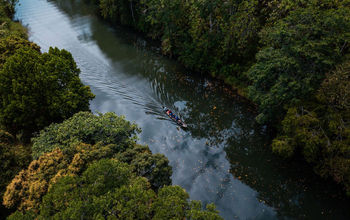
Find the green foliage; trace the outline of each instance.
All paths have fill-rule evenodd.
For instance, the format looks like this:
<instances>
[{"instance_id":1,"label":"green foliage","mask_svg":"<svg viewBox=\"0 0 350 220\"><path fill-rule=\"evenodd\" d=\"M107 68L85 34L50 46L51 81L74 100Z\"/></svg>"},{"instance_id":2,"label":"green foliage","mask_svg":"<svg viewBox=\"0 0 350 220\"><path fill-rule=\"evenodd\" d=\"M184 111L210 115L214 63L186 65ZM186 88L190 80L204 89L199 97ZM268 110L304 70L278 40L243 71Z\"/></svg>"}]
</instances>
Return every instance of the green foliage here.
<instances>
[{"instance_id":1,"label":"green foliage","mask_svg":"<svg viewBox=\"0 0 350 220\"><path fill-rule=\"evenodd\" d=\"M15 135L22 131L26 140L32 133L38 131L53 122L59 122L82 110L89 110L89 102L94 96L91 92L88 86L84 86L79 79L79 71L70 53L64 50L50 48L48 53L40 54L38 51L28 47L24 47L17 50L15 54L7 59L0 72L0 123L11 133Z\"/></svg>"},{"instance_id":2,"label":"green foliage","mask_svg":"<svg viewBox=\"0 0 350 220\"><path fill-rule=\"evenodd\" d=\"M25 213L21 213L23 212L16 211L7 218L9 220L34 220L36 216L36 214L32 211L28 211Z\"/></svg>"},{"instance_id":3,"label":"green foliage","mask_svg":"<svg viewBox=\"0 0 350 220\"><path fill-rule=\"evenodd\" d=\"M118 214L118 218L123 219L151 219L152 214L153 210L152 211L151 205L155 198L156 194L153 190L150 189L149 184L144 178L136 178L133 183L128 186L123 186L114 194L113 199L119 202L113 206L115 207L112 209L121 214ZM127 199L120 199L125 198Z\"/></svg>"},{"instance_id":4,"label":"green foliage","mask_svg":"<svg viewBox=\"0 0 350 220\"><path fill-rule=\"evenodd\" d=\"M188 219L221 219L212 204L207 211L200 211L201 206L200 202L194 202L197 206L189 205L187 201L188 195L183 189L177 186L168 186L161 189L157 194L151 189L149 184L145 178L135 176L128 165L115 160L107 159L102 159L93 163L79 176L65 176L52 185L47 193L43 198L38 212L34 214L32 210L30 210L24 214L18 211L11 215L8 219L20 219L24 218L33 219L47 219L51 218L60 219L152 219L183 219L187 216L186 213L197 213L196 217ZM178 210L182 212L175 212Z\"/></svg>"},{"instance_id":5,"label":"green foliage","mask_svg":"<svg viewBox=\"0 0 350 220\"><path fill-rule=\"evenodd\" d=\"M190 209L187 213L187 217L188 219L199 220L209 219L212 220L217 220L221 219L219 215L218 216L218 212L216 209L215 205L211 204L207 204L206 206L206 210L202 210L202 206L201 202L193 200L193 201L190 202Z\"/></svg>"},{"instance_id":6,"label":"green foliage","mask_svg":"<svg viewBox=\"0 0 350 220\"><path fill-rule=\"evenodd\" d=\"M104 145L113 144L118 144L120 148L125 149L128 145L134 141L136 137L136 133L140 131L136 124L133 124L126 120L121 115L120 117L111 112L104 114L95 115L89 112L79 112L72 117L59 124L53 124L41 131L39 136L32 139L33 143L32 152L33 150L33 158L36 159L44 153L49 152L58 147L64 151L68 151L71 149L71 145L78 143L95 144L100 142Z\"/></svg>"},{"instance_id":7,"label":"green foliage","mask_svg":"<svg viewBox=\"0 0 350 220\"><path fill-rule=\"evenodd\" d=\"M350 116L350 110L349 106L350 102L350 62L347 61L330 74L327 74L316 96L316 101L303 106L290 108L282 123L283 127L282 134L273 141L273 151L289 157L300 152L308 163L313 164L317 173L326 178L330 177L344 186L348 194L350 194L350 126L349 122Z\"/></svg>"},{"instance_id":8,"label":"green foliage","mask_svg":"<svg viewBox=\"0 0 350 220\"><path fill-rule=\"evenodd\" d=\"M244 73L247 69L248 65L254 61L254 56L258 47L259 38L258 34L269 15L269 11L264 9L265 2L255 1L241 1L205 0L201 1L195 0L143 0L139 1L131 0L98 0L101 14L104 18L117 23L134 27L137 30L145 33L152 38L160 40L163 54L176 58L187 67L199 72L204 72L223 79L228 83L235 84L247 84L247 77Z\"/></svg>"},{"instance_id":9,"label":"green foliage","mask_svg":"<svg viewBox=\"0 0 350 220\"><path fill-rule=\"evenodd\" d=\"M74 176L81 175L92 162L107 158L114 158L122 162L128 163L132 172L139 176L146 177L150 183L151 187L156 190L165 185L170 185L172 171L168 160L164 155L156 154L153 155L147 146L142 146L135 143L136 136L135 135L139 130L136 125L126 121L123 117L119 117L113 113L109 113L97 115L87 112L81 112L76 114L71 118L60 124L53 124L46 128L38 137L33 139L33 155L34 159L26 170L21 171L12 181L8 186L4 198L4 205L9 208L14 207L20 210L25 210L30 209L38 211L42 197L46 194L48 189L62 177L67 176ZM119 177L113 177L116 183ZM97 192L104 189L97 188ZM95 178L93 173L90 178ZM87 171L87 178L90 174Z\"/></svg>"},{"instance_id":10,"label":"green foliage","mask_svg":"<svg viewBox=\"0 0 350 220\"><path fill-rule=\"evenodd\" d=\"M0 169L0 198L2 198L7 186L15 176L20 171L28 166L28 165L31 160L30 150L30 146L16 145L8 144L4 143L0 143L0 158L1 162Z\"/></svg>"},{"instance_id":11,"label":"green foliage","mask_svg":"<svg viewBox=\"0 0 350 220\"><path fill-rule=\"evenodd\" d=\"M336 0L270 0L269 2L268 0L268 5L270 13L270 16L268 20L269 23L273 23L289 15L289 13L298 8L311 8L319 10L336 9L350 6L350 1L348 0L340 0L342 1Z\"/></svg>"},{"instance_id":12,"label":"green foliage","mask_svg":"<svg viewBox=\"0 0 350 220\"><path fill-rule=\"evenodd\" d=\"M12 37L19 37L25 39L27 38L27 29L24 27L18 22L14 22L10 19L6 17L4 18L0 18L0 40L1 38ZM0 9L0 14L1 12L1 7Z\"/></svg>"},{"instance_id":13,"label":"green foliage","mask_svg":"<svg viewBox=\"0 0 350 220\"><path fill-rule=\"evenodd\" d=\"M0 169L0 198L2 198L6 189L6 187L11 181L19 171L27 167L31 160L30 146L25 146L15 143L14 137L7 132L0 130L0 162L1 160Z\"/></svg>"},{"instance_id":14,"label":"green foliage","mask_svg":"<svg viewBox=\"0 0 350 220\"><path fill-rule=\"evenodd\" d=\"M0 68L5 63L8 58L15 54L18 49L26 47L29 47L37 51L38 52L40 52L40 47L34 43L31 42L23 38L16 36L8 36L10 37L1 38L0 41Z\"/></svg>"},{"instance_id":15,"label":"green foliage","mask_svg":"<svg viewBox=\"0 0 350 220\"><path fill-rule=\"evenodd\" d=\"M15 22L11 20L13 16L15 11L15 7L14 7L18 0L0 0L0 39L3 38L10 36L17 36L22 38L26 38L27 36L26 29L19 22Z\"/></svg>"},{"instance_id":16,"label":"green foliage","mask_svg":"<svg viewBox=\"0 0 350 220\"><path fill-rule=\"evenodd\" d=\"M350 61L346 61L344 64L340 65L330 74L326 75L326 78L321 85L321 89L317 95L317 99L322 103L326 103L329 107L335 111L338 111L344 113L350 109L350 86L349 82L350 74Z\"/></svg>"},{"instance_id":17,"label":"green foliage","mask_svg":"<svg viewBox=\"0 0 350 220\"><path fill-rule=\"evenodd\" d=\"M139 177L135 178L126 164L111 160L101 160L91 165L80 177L65 177L58 181L43 199L40 209L41 217L48 218L51 216L62 219L78 219L82 216L86 219L91 219L104 216L108 218L112 217L118 217L121 219L139 219L144 215L148 216L147 211L149 204L154 197L154 193L148 189L147 181Z\"/></svg>"},{"instance_id":18,"label":"green foliage","mask_svg":"<svg viewBox=\"0 0 350 220\"><path fill-rule=\"evenodd\" d=\"M222 79L227 83L246 87L250 82L249 93L252 100L260 106L260 114L257 118L260 123L278 124L285 114L285 109L292 105L302 102L317 90L320 83L324 78L324 73L342 61L344 56L348 51L348 43L350 36L349 8L350 2L347 0L343 1L331 0L324 1L318 0L307 1L303 0L294 1L286 0L252 1L194 0L146 0L138 1L120 0L116 1L100 0L99 4L103 17L113 20L118 20L123 24L129 25L153 38L161 40L163 54L178 58L186 67L201 72L205 72ZM121 22L121 17L130 22Z\"/></svg>"},{"instance_id":19,"label":"green foliage","mask_svg":"<svg viewBox=\"0 0 350 220\"><path fill-rule=\"evenodd\" d=\"M12 181L7 187L6 191L3 198L3 204L8 208L18 208L19 210L34 209L34 210L38 208L38 204L41 200L42 196L46 193L50 183L59 170L67 169L69 163L65 161L62 152L56 150L42 157L38 160L35 160L31 162L27 169L20 171L15 177ZM65 172L71 172L69 169Z\"/></svg>"},{"instance_id":20,"label":"green foliage","mask_svg":"<svg viewBox=\"0 0 350 220\"><path fill-rule=\"evenodd\" d=\"M131 123L113 113L109 113L96 115L88 112L79 112L69 119L60 124L53 124L41 131L39 136L33 139L32 155L34 159L46 152L49 152L58 147L68 155L73 155L75 151L74 145L78 143L84 143L93 145L99 143L102 147L110 144L117 145L113 151L114 157L123 162L130 164L134 172L141 176L146 177L151 183L153 188L157 189L162 186L171 184L171 179L172 171L167 158L160 154L153 154L147 146L137 145L133 142L136 140L136 133L141 130L136 125Z\"/></svg>"},{"instance_id":21,"label":"green foliage","mask_svg":"<svg viewBox=\"0 0 350 220\"><path fill-rule=\"evenodd\" d=\"M253 83L249 89L251 98L259 105L261 114L258 117L259 121L264 123L270 121L279 120L283 118L284 112L283 107L287 107L292 106L310 98L313 93L317 90L321 81L324 77L324 73L331 69L334 65L342 61L344 56L348 51L348 46L347 44L350 40L350 17L346 15L350 13L350 8L344 8L324 10L320 10L312 8L305 8L291 12L289 16L277 22L274 26L266 28L261 34L261 38L263 43L266 47L257 53L257 63L250 69L248 73Z\"/></svg>"},{"instance_id":22,"label":"green foliage","mask_svg":"<svg viewBox=\"0 0 350 220\"><path fill-rule=\"evenodd\" d=\"M325 139L323 137L322 130L317 128L320 126L320 122L317 116L314 112L299 112L297 108L290 108L285 118L282 123L283 129L285 135L278 138L273 141L272 147L273 151L277 152L286 157L292 156L295 152L296 148L300 145L304 146L302 152L305 158L308 162L312 162L318 159L320 155L319 148L315 146L319 144L325 144Z\"/></svg>"},{"instance_id":23,"label":"green foliage","mask_svg":"<svg viewBox=\"0 0 350 220\"><path fill-rule=\"evenodd\" d=\"M0 200L2 203L2 198L6 190L6 187L17 174L23 169L27 167L31 160L31 146L26 146L15 143L15 138L7 132L0 130L0 162L1 160L0 167ZM7 215L6 212L10 213L10 210L8 210L0 204L0 210L3 217Z\"/></svg>"},{"instance_id":24,"label":"green foliage","mask_svg":"<svg viewBox=\"0 0 350 220\"><path fill-rule=\"evenodd\" d=\"M161 154L152 154L152 153L147 146L137 145L135 147L126 149L126 151L116 155L116 158L121 161L130 164L133 172L140 176L146 177L149 181L154 189L157 189L166 185L171 185L171 180L172 170L170 166L168 165L169 163L168 159Z\"/></svg>"},{"instance_id":25,"label":"green foliage","mask_svg":"<svg viewBox=\"0 0 350 220\"><path fill-rule=\"evenodd\" d=\"M15 137L9 133L5 131L0 129L0 143L4 143L11 144L15 142Z\"/></svg>"},{"instance_id":26,"label":"green foliage","mask_svg":"<svg viewBox=\"0 0 350 220\"><path fill-rule=\"evenodd\" d=\"M1 10L4 11L7 17L12 18L13 14L14 16L15 10L15 5L17 4L18 0L1 0L0 3Z\"/></svg>"},{"instance_id":27,"label":"green foliage","mask_svg":"<svg viewBox=\"0 0 350 220\"><path fill-rule=\"evenodd\" d=\"M272 147L272 151L279 154L281 156L286 158L290 157L294 154L295 148L295 147L291 142L291 141L287 136L283 136L273 140ZM295 110L294 108L293 110Z\"/></svg>"},{"instance_id":28,"label":"green foliage","mask_svg":"<svg viewBox=\"0 0 350 220\"><path fill-rule=\"evenodd\" d=\"M37 211L39 207L42 197L46 194L48 189L62 177L67 176L74 176L79 175L86 170L89 164L95 161L105 158L112 158L115 153L119 150L117 146L113 145L102 146L97 144L93 146L84 144L78 144L70 151L74 151L74 155L63 153L60 149L56 149L49 153L44 154L37 160L32 161L26 170L22 170L12 181L8 186L4 198L4 205L9 208L11 207L15 207L20 210L32 209ZM88 172L86 175L90 175ZM91 176L89 177L93 178L95 177ZM94 186L98 187L100 186L96 185ZM115 181L117 182L118 177Z\"/></svg>"},{"instance_id":29,"label":"green foliage","mask_svg":"<svg viewBox=\"0 0 350 220\"><path fill-rule=\"evenodd\" d=\"M156 213L154 217L154 219L181 219L182 216L185 216L186 211L187 207L187 200L189 197L185 190L178 186L169 186L163 188L159 190L158 195L158 199L152 205Z\"/></svg>"}]
</instances>

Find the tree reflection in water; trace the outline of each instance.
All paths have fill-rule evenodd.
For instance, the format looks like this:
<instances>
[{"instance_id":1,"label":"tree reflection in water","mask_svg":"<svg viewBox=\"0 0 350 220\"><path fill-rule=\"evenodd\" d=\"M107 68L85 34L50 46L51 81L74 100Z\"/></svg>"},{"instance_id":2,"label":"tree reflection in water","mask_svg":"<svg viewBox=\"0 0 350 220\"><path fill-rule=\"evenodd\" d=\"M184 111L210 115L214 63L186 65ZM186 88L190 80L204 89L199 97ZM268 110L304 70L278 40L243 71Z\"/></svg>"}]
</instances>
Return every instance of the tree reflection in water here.
<instances>
[{"instance_id":1,"label":"tree reflection in water","mask_svg":"<svg viewBox=\"0 0 350 220\"><path fill-rule=\"evenodd\" d=\"M218 202L225 194L230 194L234 197L238 192L229 187L235 184L244 184L253 190L261 203L273 208L280 218L330 218L339 219L349 215L347 208L350 201L339 196L339 191L330 187L313 175L308 167L296 161L283 161L271 154L268 144L268 135L263 127L256 124L254 120L254 108L242 98L233 93L221 83L201 75L190 73L179 65L174 65L172 61L165 59L160 55L157 43L153 43L126 29L117 26L113 31L107 24L92 18L88 28L78 36L78 40L85 43L94 42L109 60L118 61L119 69L127 69L130 77L139 77L147 80L150 90L134 89L124 86L121 96L155 118L169 120L161 111L161 103L181 114L188 126L186 134L190 133L191 141L203 143L203 147L198 150L198 155L205 157L206 161L189 161L194 168L183 182L185 188L190 188L198 179L208 185L214 180L200 174L214 172L221 172L221 179L217 181L217 187L207 192L208 197L213 196ZM77 0L50 0L62 11L74 20L94 16L96 9ZM189 146L185 143L177 143L173 148L165 150L185 152ZM228 173L221 166L225 157L230 163ZM184 134L180 132L175 138L182 140ZM213 152L208 153L207 147L214 148ZM182 159L174 161L175 168ZM114 50L117 43L118 53ZM156 146L159 140L153 140ZM148 95L146 91L152 91Z\"/></svg>"}]
</instances>

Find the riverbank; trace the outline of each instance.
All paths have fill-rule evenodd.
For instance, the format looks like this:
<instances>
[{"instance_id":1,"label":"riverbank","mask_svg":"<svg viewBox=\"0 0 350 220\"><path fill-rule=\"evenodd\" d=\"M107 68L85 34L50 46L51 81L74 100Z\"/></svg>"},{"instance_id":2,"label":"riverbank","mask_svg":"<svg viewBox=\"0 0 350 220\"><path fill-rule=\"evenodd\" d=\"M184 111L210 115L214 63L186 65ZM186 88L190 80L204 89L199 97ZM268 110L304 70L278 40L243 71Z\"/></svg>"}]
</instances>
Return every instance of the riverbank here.
<instances>
[{"instance_id":1,"label":"riverbank","mask_svg":"<svg viewBox=\"0 0 350 220\"><path fill-rule=\"evenodd\" d=\"M330 191L318 178L310 180L308 173L302 174L300 165L282 161L273 155L264 139L267 135L262 128L254 123L255 114L250 114L250 106L233 99L223 89L202 75L193 75L179 64L147 50L148 41L141 37L118 27L114 28L97 18L92 10L81 1L59 0L52 1L38 0L23 0L19 4L17 18L30 28L30 39L40 45L43 51L48 51L50 45L68 49L72 54L82 72L81 77L83 83L89 85L96 96L90 105L93 112L114 112L125 115L129 121L135 121L144 130L140 135L139 143L149 145L152 152L165 154L173 168L172 183L183 186L193 199L198 199L206 203L214 202L223 217L230 220L234 216L243 219L254 219L258 218L275 219L281 218L314 219L328 218L348 219L348 201L342 197L332 197L338 193ZM182 115L190 126L187 131L177 130L175 125L171 123L161 111L161 105L166 105Z\"/></svg>"},{"instance_id":2,"label":"riverbank","mask_svg":"<svg viewBox=\"0 0 350 220\"><path fill-rule=\"evenodd\" d=\"M137 125L126 120L124 116L119 116L112 112L95 114L90 112L90 101L95 97L90 88L81 82L80 71L71 53L64 49L48 46L47 51L28 40L27 35L17 30L26 30L18 24L11 21L12 13L1 18L3 20L0 41L1 60L0 65L0 157L1 161L0 174L1 217L11 220L24 219L50 219L54 218L67 219L76 218L93 219L97 218L168 219L200 218L222 220L214 204L207 204L204 210L201 201L190 200L187 192L179 186L172 186L171 176L172 169L167 158L162 154L153 154L147 145L136 144L137 134L141 132ZM14 13L14 8L5 1L0 0L2 8Z\"/></svg>"},{"instance_id":3,"label":"riverbank","mask_svg":"<svg viewBox=\"0 0 350 220\"><path fill-rule=\"evenodd\" d=\"M266 4L251 1L231 2L217 0L213 1L177 1L146 0L141 2L137 1L92 1L98 5L102 17L110 22L131 27L147 36L160 41L163 54L177 60L190 70L207 74L222 80L229 85L233 85L240 94L256 103L260 112L256 118L259 123L266 124L277 129L277 138L273 141L272 150L284 157L300 156L315 167L318 174L325 178L330 178L343 185L346 191L350 192L350 177L347 171L350 165L347 161L350 152L339 149L349 148L347 142L349 125L342 122L347 120L349 107L340 102L334 103L337 98L348 92L349 80L346 76L348 67L350 21L348 16L350 9L347 2L332 1L325 3L318 2L294 3L287 1L273 2ZM326 92L334 97L328 99L321 95ZM336 86L344 88L343 92L335 90ZM337 115L336 119L330 119L329 115ZM336 132L331 124L339 128ZM317 139L312 135L317 133ZM334 110L329 110L330 105ZM342 137L340 141L336 137Z\"/></svg>"},{"instance_id":4,"label":"riverbank","mask_svg":"<svg viewBox=\"0 0 350 220\"><path fill-rule=\"evenodd\" d=\"M244 13L239 15L234 15L234 9L230 9L230 12L226 11L229 7L236 7L232 5L220 6L219 1L215 2L206 2L202 5L193 1L172 1L163 3L156 1L145 1L142 3L135 1L122 1L111 3L95 1L89 1L98 7L97 12L103 18L112 24L120 24L131 28L160 43L162 54L178 61L191 71L207 75L220 80L231 86L240 95L248 99L248 86L250 83L246 73L252 63L254 63L258 45L258 33L262 26L256 28L255 34L240 38L229 30L237 28L242 28L231 22L237 18L241 19L247 13L243 7L239 13ZM208 12L206 6L210 6Z\"/></svg>"},{"instance_id":5,"label":"riverbank","mask_svg":"<svg viewBox=\"0 0 350 220\"><path fill-rule=\"evenodd\" d=\"M15 12L14 9L15 5L10 4L5 1L1 0L0 3L0 22L1 20L0 27L0 37L1 39L5 38L9 36L15 36L23 38L27 38L27 31L25 27L24 27L18 22L13 21L12 19ZM4 52L0 55L4 56Z\"/></svg>"}]
</instances>

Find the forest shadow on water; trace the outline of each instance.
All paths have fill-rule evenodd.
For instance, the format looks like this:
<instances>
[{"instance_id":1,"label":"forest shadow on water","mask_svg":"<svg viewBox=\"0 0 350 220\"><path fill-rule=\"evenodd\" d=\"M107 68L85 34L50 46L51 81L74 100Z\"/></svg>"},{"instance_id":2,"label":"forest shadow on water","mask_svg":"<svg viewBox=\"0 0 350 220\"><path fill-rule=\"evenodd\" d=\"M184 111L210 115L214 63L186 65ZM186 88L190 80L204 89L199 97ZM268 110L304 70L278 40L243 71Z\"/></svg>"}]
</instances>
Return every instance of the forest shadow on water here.
<instances>
[{"instance_id":1,"label":"forest shadow on water","mask_svg":"<svg viewBox=\"0 0 350 220\"><path fill-rule=\"evenodd\" d=\"M119 114L124 114L128 120L135 121L142 129L139 142L148 144L154 153L163 153L168 157L173 170L173 184L181 185L189 192L191 199L198 199L206 203L214 202L224 219L350 219L349 199L342 197L342 191L335 186L320 179L313 174L311 168L298 161L284 161L271 153L269 146L269 135L264 127L255 123L255 111L252 105L219 82L198 74L193 74L177 63L162 56L156 43L149 41L139 34L122 27L114 26L101 20L97 15L98 9L80 0L23 0L18 7L16 17L29 27L30 39L37 43L46 51L50 45L68 49L72 54L82 72L81 77L83 82L91 87L96 96L90 105L94 112L114 111ZM160 110L163 104L179 114L189 126L185 131L179 128Z\"/></svg>"}]
</instances>

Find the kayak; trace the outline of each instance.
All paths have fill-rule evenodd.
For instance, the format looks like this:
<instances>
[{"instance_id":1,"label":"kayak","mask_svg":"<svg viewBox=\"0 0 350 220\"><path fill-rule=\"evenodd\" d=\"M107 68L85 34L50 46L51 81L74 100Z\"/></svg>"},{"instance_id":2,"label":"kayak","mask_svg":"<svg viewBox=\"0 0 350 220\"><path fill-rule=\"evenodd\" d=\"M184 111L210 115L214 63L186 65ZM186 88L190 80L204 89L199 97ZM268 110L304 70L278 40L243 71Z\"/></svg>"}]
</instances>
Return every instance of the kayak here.
<instances>
[{"instance_id":1,"label":"kayak","mask_svg":"<svg viewBox=\"0 0 350 220\"><path fill-rule=\"evenodd\" d=\"M169 109L165 107L163 107L163 110L168 116L170 118L180 126L184 128L188 127L187 126L187 124L183 122L184 121L179 118L177 121L176 118L177 116ZM171 113L173 114L170 114Z\"/></svg>"}]
</instances>

